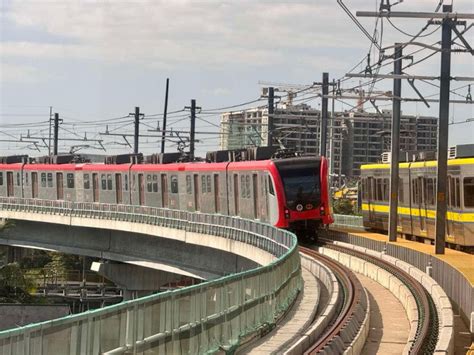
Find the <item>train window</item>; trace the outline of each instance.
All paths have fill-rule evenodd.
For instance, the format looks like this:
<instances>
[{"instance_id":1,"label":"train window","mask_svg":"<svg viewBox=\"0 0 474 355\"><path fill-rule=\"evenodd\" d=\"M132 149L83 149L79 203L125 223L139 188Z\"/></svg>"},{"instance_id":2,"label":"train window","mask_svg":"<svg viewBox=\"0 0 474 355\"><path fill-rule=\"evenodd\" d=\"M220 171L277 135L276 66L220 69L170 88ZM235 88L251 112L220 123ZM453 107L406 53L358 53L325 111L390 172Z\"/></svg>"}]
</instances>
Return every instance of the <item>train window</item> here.
<instances>
[{"instance_id":1,"label":"train window","mask_svg":"<svg viewBox=\"0 0 474 355\"><path fill-rule=\"evenodd\" d=\"M53 175L52 173L48 173L47 176L48 187L50 188L53 187Z\"/></svg>"},{"instance_id":2,"label":"train window","mask_svg":"<svg viewBox=\"0 0 474 355\"><path fill-rule=\"evenodd\" d=\"M0 172L0 186L4 185L3 184L3 172Z\"/></svg>"},{"instance_id":3,"label":"train window","mask_svg":"<svg viewBox=\"0 0 474 355\"><path fill-rule=\"evenodd\" d=\"M207 175L207 192L210 193L212 189L211 184L211 175Z\"/></svg>"},{"instance_id":4,"label":"train window","mask_svg":"<svg viewBox=\"0 0 474 355\"><path fill-rule=\"evenodd\" d=\"M74 188L74 174L72 173L68 173L67 176L67 188Z\"/></svg>"},{"instance_id":5,"label":"train window","mask_svg":"<svg viewBox=\"0 0 474 355\"><path fill-rule=\"evenodd\" d=\"M246 197L249 198L250 198L251 193L250 192L250 176L248 175L246 175Z\"/></svg>"},{"instance_id":6,"label":"train window","mask_svg":"<svg viewBox=\"0 0 474 355\"><path fill-rule=\"evenodd\" d=\"M128 191L128 176L129 175L125 174L124 179L125 185L124 183L125 191Z\"/></svg>"},{"instance_id":7,"label":"train window","mask_svg":"<svg viewBox=\"0 0 474 355\"><path fill-rule=\"evenodd\" d=\"M382 200L383 192L382 184L382 180L381 178L377 178L376 181L376 197L375 199L379 201Z\"/></svg>"},{"instance_id":8,"label":"train window","mask_svg":"<svg viewBox=\"0 0 474 355\"><path fill-rule=\"evenodd\" d=\"M240 178L241 182L240 180L241 194L241 198L245 198L246 197L245 184L245 176L243 175L242 174Z\"/></svg>"},{"instance_id":9,"label":"train window","mask_svg":"<svg viewBox=\"0 0 474 355\"><path fill-rule=\"evenodd\" d=\"M418 184L419 180L417 179L415 179L413 180L412 189L413 203L417 204L419 203L418 192Z\"/></svg>"},{"instance_id":10,"label":"train window","mask_svg":"<svg viewBox=\"0 0 474 355\"><path fill-rule=\"evenodd\" d=\"M158 192L158 177L155 173L155 175L153 175L153 191L154 193Z\"/></svg>"},{"instance_id":11,"label":"train window","mask_svg":"<svg viewBox=\"0 0 474 355\"><path fill-rule=\"evenodd\" d=\"M399 193L398 200L399 202L403 202L404 200L404 190L403 179L399 178L399 188L398 195Z\"/></svg>"},{"instance_id":12,"label":"train window","mask_svg":"<svg viewBox=\"0 0 474 355\"><path fill-rule=\"evenodd\" d=\"M186 178L186 190L187 194L191 195L192 193L192 177L189 175L187 175Z\"/></svg>"},{"instance_id":13,"label":"train window","mask_svg":"<svg viewBox=\"0 0 474 355\"><path fill-rule=\"evenodd\" d=\"M106 176L105 174L101 174L101 188L102 190L106 190L107 186Z\"/></svg>"},{"instance_id":14,"label":"train window","mask_svg":"<svg viewBox=\"0 0 474 355\"><path fill-rule=\"evenodd\" d=\"M463 181L464 189L464 207L469 208L473 208L474 206L474 177L465 177Z\"/></svg>"},{"instance_id":15,"label":"train window","mask_svg":"<svg viewBox=\"0 0 474 355\"><path fill-rule=\"evenodd\" d=\"M388 178L384 178L383 181L383 200L385 201L389 201L389 180Z\"/></svg>"},{"instance_id":16,"label":"train window","mask_svg":"<svg viewBox=\"0 0 474 355\"><path fill-rule=\"evenodd\" d=\"M41 173L41 187L44 187L45 189L46 185L46 173Z\"/></svg>"},{"instance_id":17,"label":"train window","mask_svg":"<svg viewBox=\"0 0 474 355\"><path fill-rule=\"evenodd\" d=\"M172 175L171 178L171 193L178 193L178 179L177 175Z\"/></svg>"},{"instance_id":18,"label":"train window","mask_svg":"<svg viewBox=\"0 0 474 355\"><path fill-rule=\"evenodd\" d=\"M29 183L29 174L27 171L25 174L25 184L28 185Z\"/></svg>"},{"instance_id":19,"label":"train window","mask_svg":"<svg viewBox=\"0 0 474 355\"><path fill-rule=\"evenodd\" d=\"M435 203L435 195L434 191L435 191L434 183L434 179L432 178L425 178L425 203L429 205L434 205Z\"/></svg>"},{"instance_id":20,"label":"train window","mask_svg":"<svg viewBox=\"0 0 474 355\"><path fill-rule=\"evenodd\" d=\"M90 189L90 175L88 174L84 174L83 178L84 182L84 189Z\"/></svg>"},{"instance_id":21,"label":"train window","mask_svg":"<svg viewBox=\"0 0 474 355\"><path fill-rule=\"evenodd\" d=\"M107 188L108 190L112 190L113 188L112 176L111 174L107 174Z\"/></svg>"},{"instance_id":22,"label":"train window","mask_svg":"<svg viewBox=\"0 0 474 355\"><path fill-rule=\"evenodd\" d=\"M21 183L20 174L18 171L16 175L17 179L17 186L21 186Z\"/></svg>"},{"instance_id":23,"label":"train window","mask_svg":"<svg viewBox=\"0 0 474 355\"><path fill-rule=\"evenodd\" d=\"M152 178L150 174L148 174L147 177L147 192L150 192L151 194L152 190Z\"/></svg>"},{"instance_id":24,"label":"train window","mask_svg":"<svg viewBox=\"0 0 474 355\"><path fill-rule=\"evenodd\" d=\"M268 183L269 191L270 195L275 195L274 189L271 177L269 174L268 179Z\"/></svg>"},{"instance_id":25,"label":"train window","mask_svg":"<svg viewBox=\"0 0 474 355\"><path fill-rule=\"evenodd\" d=\"M201 189L202 193L205 193L207 189L206 186L206 178L203 174L201 177Z\"/></svg>"}]
</instances>

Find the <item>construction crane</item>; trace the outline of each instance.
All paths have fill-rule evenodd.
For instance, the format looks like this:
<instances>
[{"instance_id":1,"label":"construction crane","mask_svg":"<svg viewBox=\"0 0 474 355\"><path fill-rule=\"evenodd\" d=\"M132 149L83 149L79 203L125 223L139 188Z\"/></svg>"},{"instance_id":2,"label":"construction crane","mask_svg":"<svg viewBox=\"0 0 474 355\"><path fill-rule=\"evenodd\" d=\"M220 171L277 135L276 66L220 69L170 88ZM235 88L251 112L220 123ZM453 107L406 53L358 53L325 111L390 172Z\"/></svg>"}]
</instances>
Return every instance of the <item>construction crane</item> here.
<instances>
[{"instance_id":1,"label":"construction crane","mask_svg":"<svg viewBox=\"0 0 474 355\"><path fill-rule=\"evenodd\" d=\"M268 87L273 87L274 91L281 92L286 92L287 94L286 100L281 101L288 106L293 106L293 100L299 92L305 91L314 88L316 91L317 87L315 83L305 85L303 84L294 84L271 82L263 81L259 81L258 84L262 86L262 97L268 96Z\"/></svg>"}]
</instances>

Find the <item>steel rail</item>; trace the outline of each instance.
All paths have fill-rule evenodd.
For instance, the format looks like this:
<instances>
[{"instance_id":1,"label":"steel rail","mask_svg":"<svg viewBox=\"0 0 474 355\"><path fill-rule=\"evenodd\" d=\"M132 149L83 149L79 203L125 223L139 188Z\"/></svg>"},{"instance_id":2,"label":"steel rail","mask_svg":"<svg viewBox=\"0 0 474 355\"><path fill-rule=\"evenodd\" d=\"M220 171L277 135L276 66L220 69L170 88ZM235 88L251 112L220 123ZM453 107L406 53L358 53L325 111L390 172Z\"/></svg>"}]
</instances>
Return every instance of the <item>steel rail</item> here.
<instances>
[{"instance_id":1,"label":"steel rail","mask_svg":"<svg viewBox=\"0 0 474 355\"><path fill-rule=\"evenodd\" d=\"M389 272L399 279L411 292L417 305L419 315L417 329L414 340L410 349L410 354L433 353L436 346L438 335L438 317L434 303L431 297L419 282L406 272L384 260L355 250L338 245L330 244L326 244L325 247L331 249L365 260Z\"/></svg>"},{"instance_id":2,"label":"steel rail","mask_svg":"<svg viewBox=\"0 0 474 355\"><path fill-rule=\"evenodd\" d=\"M326 256L319 253L315 250L300 246L300 252L309 256L321 262L331 269L335 274L339 282L344 293L344 297L343 302L335 319L330 324L323 334L319 338L316 342L312 344L308 350L306 350L304 354L315 354L320 352L342 333L341 332L348 323L355 313L357 305L360 303L364 293L363 288L360 282L353 272L338 262Z\"/></svg>"}]
</instances>

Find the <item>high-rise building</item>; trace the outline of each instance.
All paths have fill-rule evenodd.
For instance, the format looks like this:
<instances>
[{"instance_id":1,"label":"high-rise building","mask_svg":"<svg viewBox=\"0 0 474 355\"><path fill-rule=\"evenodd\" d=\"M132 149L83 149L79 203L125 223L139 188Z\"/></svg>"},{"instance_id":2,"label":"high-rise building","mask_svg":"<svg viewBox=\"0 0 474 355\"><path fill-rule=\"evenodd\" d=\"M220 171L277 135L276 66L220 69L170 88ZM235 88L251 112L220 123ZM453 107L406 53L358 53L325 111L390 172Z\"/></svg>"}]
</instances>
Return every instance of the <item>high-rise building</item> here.
<instances>
[{"instance_id":1,"label":"high-rise building","mask_svg":"<svg viewBox=\"0 0 474 355\"><path fill-rule=\"evenodd\" d=\"M327 155L331 164L330 171L333 176L356 177L360 175L360 164L379 162L382 153L390 150L391 110L384 110L378 113L371 113L362 111L350 112L335 112L333 118L328 119L328 150ZM283 148L291 148L304 153L319 154L320 140L321 112L303 104L304 105L284 106L275 108L273 118L273 127L274 145L278 145ZM255 146L266 146L268 139L268 109L254 108L244 111L224 113L221 117L221 134L220 149L236 149ZM402 115L400 126L400 151L432 151L437 149L437 118L411 115Z\"/></svg>"}]
</instances>

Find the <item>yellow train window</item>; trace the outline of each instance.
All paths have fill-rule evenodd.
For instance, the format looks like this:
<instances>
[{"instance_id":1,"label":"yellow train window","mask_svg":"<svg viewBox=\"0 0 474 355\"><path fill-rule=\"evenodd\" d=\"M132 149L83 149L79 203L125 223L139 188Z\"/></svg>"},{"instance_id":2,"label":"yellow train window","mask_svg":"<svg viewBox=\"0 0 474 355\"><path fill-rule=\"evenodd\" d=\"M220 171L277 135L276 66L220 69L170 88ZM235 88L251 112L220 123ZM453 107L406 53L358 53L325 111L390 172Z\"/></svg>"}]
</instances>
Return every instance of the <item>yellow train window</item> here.
<instances>
[{"instance_id":1,"label":"yellow train window","mask_svg":"<svg viewBox=\"0 0 474 355\"><path fill-rule=\"evenodd\" d=\"M464 186L464 206L467 208L473 208L474 206L474 177L466 177L463 182Z\"/></svg>"}]
</instances>

